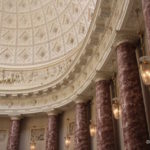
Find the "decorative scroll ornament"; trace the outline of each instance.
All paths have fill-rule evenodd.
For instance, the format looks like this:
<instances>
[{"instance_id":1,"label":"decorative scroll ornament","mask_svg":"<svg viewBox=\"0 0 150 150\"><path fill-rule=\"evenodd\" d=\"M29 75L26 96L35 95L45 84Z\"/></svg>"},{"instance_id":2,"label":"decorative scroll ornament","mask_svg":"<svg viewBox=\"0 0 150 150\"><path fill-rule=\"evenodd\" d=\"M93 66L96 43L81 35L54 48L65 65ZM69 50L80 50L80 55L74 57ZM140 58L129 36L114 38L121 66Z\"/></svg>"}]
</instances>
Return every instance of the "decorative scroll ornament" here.
<instances>
[{"instance_id":1,"label":"decorative scroll ornament","mask_svg":"<svg viewBox=\"0 0 150 150\"><path fill-rule=\"evenodd\" d=\"M17 87L21 87L25 89L26 88L37 87L48 83L48 84L56 80L64 74L69 68L73 62L76 57L77 53L73 53L75 54L72 56L71 56L64 61L59 62L58 64L47 66L42 68L24 69L17 70L9 69L4 69L4 68L0 70L0 89L4 89L4 87L8 87L12 89L12 90Z\"/></svg>"}]
</instances>

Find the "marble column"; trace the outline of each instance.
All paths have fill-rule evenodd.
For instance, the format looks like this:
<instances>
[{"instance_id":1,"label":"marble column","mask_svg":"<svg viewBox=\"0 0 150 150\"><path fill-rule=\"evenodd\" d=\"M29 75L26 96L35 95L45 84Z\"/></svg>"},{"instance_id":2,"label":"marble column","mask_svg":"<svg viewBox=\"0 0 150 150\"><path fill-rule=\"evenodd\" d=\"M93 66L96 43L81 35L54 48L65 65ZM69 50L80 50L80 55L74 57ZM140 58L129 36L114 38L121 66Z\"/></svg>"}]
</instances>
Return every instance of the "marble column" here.
<instances>
[{"instance_id":1,"label":"marble column","mask_svg":"<svg viewBox=\"0 0 150 150\"><path fill-rule=\"evenodd\" d=\"M46 142L46 150L58 150L58 120L57 116L58 117L56 113L55 112L52 112L48 113L48 125L47 129Z\"/></svg>"},{"instance_id":2,"label":"marble column","mask_svg":"<svg viewBox=\"0 0 150 150\"><path fill-rule=\"evenodd\" d=\"M143 12L145 22L145 26L148 40L149 52L150 55L150 0L142 0Z\"/></svg>"},{"instance_id":3,"label":"marble column","mask_svg":"<svg viewBox=\"0 0 150 150\"><path fill-rule=\"evenodd\" d=\"M20 117L18 116L14 117L11 117L11 125L9 134L7 146L7 150L18 150L19 146L19 142L20 130Z\"/></svg>"},{"instance_id":4,"label":"marble column","mask_svg":"<svg viewBox=\"0 0 150 150\"><path fill-rule=\"evenodd\" d=\"M96 107L97 125L97 150L115 150L115 146L114 133L113 126L112 109L111 105L110 88L110 81L106 80L100 80L96 82Z\"/></svg>"},{"instance_id":5,"label":"marble column","mask_svg":"<svg viewBox=\"0 0 150 150\"><path fill-rule=\"evenodd\" d=\"M76 102L75 110L76 115L75 128L75 150L88 150L90 149L89 138L90 135L89 130L89 123L88 114L87 109L88 111L87 103L85 103L85 101L80 100Z\"/></svg>"},{"instance_id":6,"label":"marble column","mask_svg":"<svg viewBox=\"0 0 150 150\"><path fill-rule=\"evenodd\" d=\"M148 149L146 145L146 141L148 138L148 133L146 120L144 106L141 88L139 74L136 57L134 44L131 43L127 41L126 42L120 43L117 47L117 58L118 72L119 92L121 104L122 118L123 135L124 139L124 144L125 150L146 150L150 149L149 147Z\"/></svg>"}]
</instances>

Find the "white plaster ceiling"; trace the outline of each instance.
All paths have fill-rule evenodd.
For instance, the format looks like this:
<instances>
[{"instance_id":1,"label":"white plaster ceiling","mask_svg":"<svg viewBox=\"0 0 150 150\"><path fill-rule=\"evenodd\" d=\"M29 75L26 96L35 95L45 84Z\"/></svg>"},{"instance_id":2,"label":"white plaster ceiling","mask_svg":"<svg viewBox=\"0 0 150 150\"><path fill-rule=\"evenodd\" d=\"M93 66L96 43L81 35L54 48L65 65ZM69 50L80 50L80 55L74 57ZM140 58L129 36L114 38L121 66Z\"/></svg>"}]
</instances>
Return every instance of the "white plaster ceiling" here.
<instances>
[{"instance_id":1,"label":"white plaster ceiling","mask_svg":"<svg viewBox=\"0 0 150 150\"><path fill-rule=\"evenodd\" d=\"M120 36L120 31L126 31L127 37L132 37L131 31L136 29L132 25L128 31L127 23L132 22L127 18L134 19L131 14L131 10L137 10L132 6L137 6L137 0L98 0L96 4L96 0L60 0L59 2L55 0L22 0L0 0L0 18L2 18L0 22L0 49L0 115L19 114L31 114L39 112L45 112L63 107L66 105L70 104L80 97L85 98L92 95L92 88L96 77L102 73L110 73L113 71L112 64L115 43L125 38ZM49 35L49 38L56 37L54 40L58 43L62 41L64 49L64 53L55 52L53 59L49 54L49 59L44 61L39 56L39 61L36 55L37 45L44 45L46 42L35 44L35 32L39 25L36 21L36 26L33 22L36 18L33 14L35 10L35 15L39 13L41 9L46 22L40 23L43 29L47 30L49 27L48 21L52 24L54 20L58 25L60 30L60 34L51 34L46 31L46 36ZM9 50L12 54L8 56L14 61L7 62L4 54L2 55L3 51L1 50L4 46L4 42L2 39L2 32L5 28L16 32L15 37L16 37L16 44L5 44L7 49L15 49L14 51ZM28 30L28 27L23 22L21 28L19 25L19 16L23 14L28 14L27 20L33 21L29 27L31 31L31 36L33 43L26 46L25 43L21 45L19 34L22 30ZM5 13L12 15L16 15L15 28L7 27L11 23L4 24L3 18ZM24 61L18 53L20 47L31 47L31 51L22 50L20 53L26 52L32 56L32 62ZM74 35L74 39L78 39L78 43L77 43L71 47L68 43L66 44L65 39L71 35L67 36L71 30ZM49 11L46 11L46 7L54 7L55 17L47 18ZM70 20L68 24L60 22L65 18L65 14L70 16ZM56 49L51 49L51 47L53 40L47 41L50 54ZM80 11L80 16L76 11L76 10ZM84 34L81 32L84 27ZM57 63L52 63L52 59ZM20 1L23 6L19 5ZM16 60L20 58L20 62ZM34 7L32 2L35 2ZM37 41L42 42L42 39ZM60 5L63 6L61 10ZM15 52L13 56L12 52ZM4 64L5 68L2 68ZM94 15L92 16L94 10ZM88 30L89 24L90 28Z\"/></svg>"},{"instance_id":2,"label":"white plaster ceiling","mask_svg":"<svg viewBox=\"0 0 150 150\"><path fill-rule=\"evenodd\" d=\"M80 45L84 39L88 30L92 17L96 3L96 0L0 0L0 65L5 67L10 66L33 66L39 64L49 63L55 60L59 59L65 55L77 49L78 45Z\"/></svg>"}]
</instances>

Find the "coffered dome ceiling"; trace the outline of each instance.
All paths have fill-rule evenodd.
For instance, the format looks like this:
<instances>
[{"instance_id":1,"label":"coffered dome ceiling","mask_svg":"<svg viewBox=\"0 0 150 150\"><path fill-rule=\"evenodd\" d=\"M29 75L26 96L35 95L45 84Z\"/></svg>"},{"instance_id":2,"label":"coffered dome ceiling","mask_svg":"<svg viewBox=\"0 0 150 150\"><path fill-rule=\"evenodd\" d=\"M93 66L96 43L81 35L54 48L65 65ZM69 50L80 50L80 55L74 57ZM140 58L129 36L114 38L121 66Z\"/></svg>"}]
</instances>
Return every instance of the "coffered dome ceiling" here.
<instances>
[{"instance_id":1,"label":"coffered dome ceiling","mask_svg":"<svg viewBox=\"0 0 150 150\"><path fill-rule=\"evenodd\" d=\"M34 0L0 0L0 64L6 66L24 66L35 65L39 64L50 63L59 59L77 49L80 49L78 47L83 40L88 30L91 20L92 16L95 6L96 0Z\"/></svg>"},{"instance_id":2,"label":"coffered dome ceiling","mask_svg":"<svg viewBox=\"0 0 150 150\"><path fill-rule=\"evenodd\" d=\"M82 0L84 1L76 0L0 0L0 89L1 93L10 93L7 91L27 90L31 88L36 88L43 85L52 83L62 76L68 71L75 59L78 53L81 50L82 44L87 33L89 28L96 4L96 0Z\"/></svg>"},{"instance_id":3,"label":"coffered dome ceiling","mask_svg":"<svg viewBox=\"0 0 150 150\"><path fill-rule=\"evenodd\" d=\"M120 31L129 29L129 31L136 29L137 24L131 24L130 19L136 18L134 13L137 8L132 9L135 3L138 8L137 0L87 0L0 0L0 114L5 114L16 113L27 114L46 111L52 109L63 107L71 103L76 99L85 95L89 97L92 92L93 82L97 76L102 76L100 72L112 72L112 62L114 51L114 44L123 36ZM130 31L128 34L132 34Z\"/></svg>"}]
</instances>

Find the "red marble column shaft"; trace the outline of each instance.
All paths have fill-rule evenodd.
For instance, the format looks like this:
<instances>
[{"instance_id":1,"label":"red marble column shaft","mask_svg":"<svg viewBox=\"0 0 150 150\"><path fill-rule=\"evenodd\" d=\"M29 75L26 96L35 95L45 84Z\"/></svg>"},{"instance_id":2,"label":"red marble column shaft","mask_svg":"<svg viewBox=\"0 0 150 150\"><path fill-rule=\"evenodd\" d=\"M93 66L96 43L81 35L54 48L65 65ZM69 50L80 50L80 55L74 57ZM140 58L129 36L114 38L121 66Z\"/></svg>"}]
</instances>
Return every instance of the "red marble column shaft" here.
<instances>
[{"instance_id":1,"label":"red marble column shaft","mask_svg":"<svg viewBox=\"0 0 150 150\"><path fill-rule=\"evenodd\" d=\"M150 150L150 148L147 148L146 143L147 138L148 140L148 133L146 120L144 106L141 88L140 83L139 73L137 63L135 52L135 46L128 42L127 42L120 44L117 48L117 56L118 72L118 76L120 95L122 114L122 122L123 130L124 142L125 150L145 150L149 149Z\"/></svg>"},{"instance_id":2,"label":"red marble column shaft","mask_svg":"<svg viewBox=\"0 0 150 150\"><path fill-rule=\"evenodd\" d=\"M150 0L142 0L143 12L145 23L146 30L148 39L149 53L150 55Z\"/></svg>"},{"instance_id":3,"label":"red marble column shaft","mask_svg":"<svg viewBox=\"0 0 150 150\"><path fill-rule=\"evenodd\" d=\"M49 115L48 118L48 126L47 130L46 145L46 150L58 150L58 124L57 115Z\"/></svg>"},{"instance_id":4,"label":"red marble column shaft","mask_svg":"<svg viewBox=\"0 0 150 150\"><path fill-rule=\"evenodd\" d=\"M11 126L9 134L8 142L7 146L7 150L18 150L19 144L20 129L20 120L18 119L13 119L15 120L11 120Z\"/></svg>"},{"instance_id":5,"label":"red marble column shaft","mask_svg":"<svg viewBox=\"0 0 150 150\"><path fill-rule=\"evenodd\" d=\"M97 127L97 150L115 150L114 132L113 129L112 110L111 103L110 90L110 86L109 88L110 82L106 80L103 80L101 81L96 82L96 103Z\"/></svg>"},{"instance_id":6,"label":"red marble column shaft","mask_svg":"<svg viewBox=\"0 0 150 150\"><path fill-rule=\"evenodd\" d=\"M87 104L83 102L79 103L76 103L76 116L75 131L75 150L88 150L90 149L89 140L89 123L88 119Z\"/></svg>"}]
</instances>

